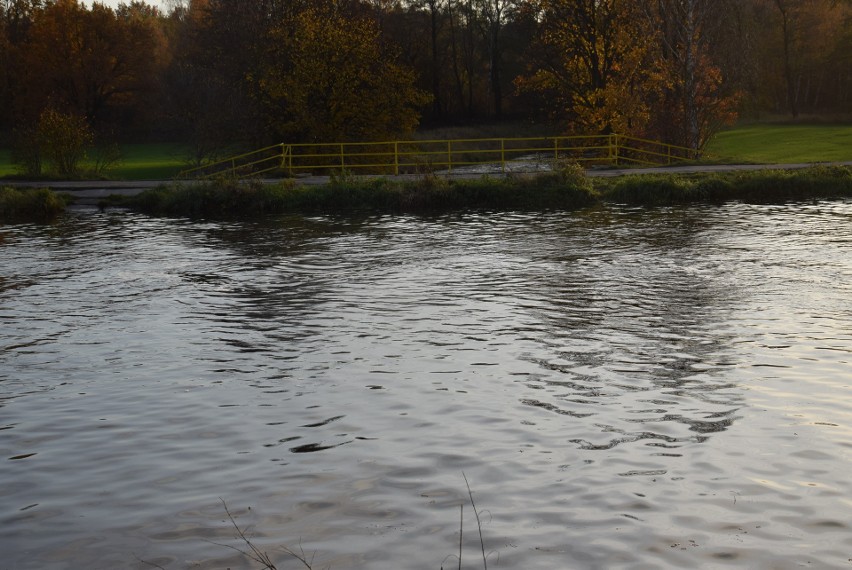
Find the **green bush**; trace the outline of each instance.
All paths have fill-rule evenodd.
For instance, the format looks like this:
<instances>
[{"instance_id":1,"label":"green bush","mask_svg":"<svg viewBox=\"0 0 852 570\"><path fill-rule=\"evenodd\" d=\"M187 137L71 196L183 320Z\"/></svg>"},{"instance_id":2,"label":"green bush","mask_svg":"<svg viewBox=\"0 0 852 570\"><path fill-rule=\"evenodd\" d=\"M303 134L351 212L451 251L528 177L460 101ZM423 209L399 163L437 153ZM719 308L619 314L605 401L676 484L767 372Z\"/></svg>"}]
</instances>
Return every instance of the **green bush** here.
<instances>
[{"instance_id":1,"label":"green bush","mask_svg":"<svg viewBox=\"0 0 852 570\"><path fill-rule=\"evenodd\" d=\"M67 114L48 108L42 112L36 125L15 132L12 154L12 160L22 175L33 178L39 178L44 175L56 178L71 179L79 179L85 175L100 178L122 158L118 144L100 144L95 146L95 135L85 118L74 114Z\"/></svg>"},{"instance_id":2,"label":"green bush","mask_svg":"<svg viewBox=\"0 0 852 570\"><path fill-rule=\"evenodd\" d=\"M86 148L94 142L94 135L85 118L77 115L61 113L52 109L46 109L40 117L38 127L38 141L45 161L51 174L66 178L76 178L80 173L80 166L86 155Z\"/></svg>"}]
</instances>

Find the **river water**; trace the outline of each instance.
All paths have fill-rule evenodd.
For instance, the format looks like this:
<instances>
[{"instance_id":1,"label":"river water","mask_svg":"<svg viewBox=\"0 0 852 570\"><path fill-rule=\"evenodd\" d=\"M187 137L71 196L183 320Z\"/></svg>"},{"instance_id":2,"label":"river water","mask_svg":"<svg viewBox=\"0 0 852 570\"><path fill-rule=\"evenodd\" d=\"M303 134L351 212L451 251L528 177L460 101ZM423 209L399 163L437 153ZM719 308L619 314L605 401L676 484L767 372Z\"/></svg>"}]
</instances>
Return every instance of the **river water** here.
<instances>
[{"instance_id":1,"label":"river water","mask_svg":"<svg viewBox=\"0 0 852 570\"><path fill-rule=\"evenodd\" d=\"M233 548L246 549L227 514L280 569L303 567L280 548L302 552L316 570L457 568L462 527L462 568L483 568L483 543L489 568L850 568L852 553L852 202L818 202L776 206L737 204L647 210L607 207L576 213L468 213L440 216L284 217L248 223L154 219L125 212L72 211L55 225L0 225L0 569L260 568Z\"/></svg>"}]
</instances>

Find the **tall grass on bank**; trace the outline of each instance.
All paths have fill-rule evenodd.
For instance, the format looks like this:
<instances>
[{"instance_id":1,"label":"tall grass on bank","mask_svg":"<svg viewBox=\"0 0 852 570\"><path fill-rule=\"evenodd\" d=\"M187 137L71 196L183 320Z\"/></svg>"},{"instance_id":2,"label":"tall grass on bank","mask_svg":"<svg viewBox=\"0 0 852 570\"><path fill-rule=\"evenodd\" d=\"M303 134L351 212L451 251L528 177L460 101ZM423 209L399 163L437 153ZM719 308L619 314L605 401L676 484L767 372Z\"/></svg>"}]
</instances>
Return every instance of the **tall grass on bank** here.
<instances>
[{"instance_id":1,"label":"tall grass on bank","mask_svg":"<svg viewBox=\"0 0 852 570\"><path fill-rule=\"evenodd\" d=\"M426 212L468 209L506 209L579 208L593 204L597 200L589 182L582 174L572 169L562 169L534 177L455 179L427 176L414 180L404 180L385 178L357 178L350 176L333 177L328 184L317 186L298 185L291 181L269 184L253 181L241 181L225 179L207 182L170 185L147 191L137 196L118 199L112 203L153 215L200 217L231 217L293 212L345 212L349 211Z\"/></svg>"},{"instance_id":2,"label":"tall grass on bank","mask_svg":"<svg viewBox=\"0 0 852 570\"><path fill-rule=\"evenodd\" d=\"M29 189L21 190L2 186L0 190L0 222L45 221L53 220L64 211L67 204L66 198L47 189Z\"/></svg>"},{"instance_id":3,"label":"tall grass on bank","mask_svg":"<svg viewBox=\"0 0 852 570\"><path fill-rule=\"evenodd\" d=\"M403 212L424 213L470 209L507 210L577 209L607 202L649 206L737 200L762 203L852 197L852 168L843 166L819 166L796 170L772 170L720 173L631 175L613 178L588 178L579 167L563 166L553 171L536 175L456 179L428 176L412 180L334 176L328 184L317 186L299 185L291 180L269 185L256 181L218 180L209 182L176 184L147 191L137 196L117 198L111 203L152 215L225 218L296 212L340 213L358 211Z\"/></svg>"},{"instance_id":4,"label":"tall grass on bank","mask_svg":"<svg viewBox=\"0 0 852 570\"><path fill-rule=\"evenodd\" d=\"M852 168L843 166L817 166L803 169L746 171L706 174L674 175L659 174L630 176L595 180L595 187L603 201L641 205L663 205L736 200L761 203L776 203L799 200L852 197Z\"/></svg>"}]
</instances>

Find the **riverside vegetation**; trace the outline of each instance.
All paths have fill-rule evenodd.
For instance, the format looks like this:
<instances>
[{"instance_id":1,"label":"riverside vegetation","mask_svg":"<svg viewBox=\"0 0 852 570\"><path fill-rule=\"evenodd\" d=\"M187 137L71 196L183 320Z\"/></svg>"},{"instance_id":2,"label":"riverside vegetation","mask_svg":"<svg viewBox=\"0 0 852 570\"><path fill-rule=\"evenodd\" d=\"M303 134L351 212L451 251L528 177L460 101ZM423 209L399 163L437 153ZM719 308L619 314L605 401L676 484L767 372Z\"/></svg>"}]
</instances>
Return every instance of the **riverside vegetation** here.
<instances>
[{"instance_id":1,"label":"riverside vegetation","mask_svg":"<svg viewBox=\"0 0 852 570\"><path fill-rule=\"evenodd\" d=\"M205 182L166 184L134 196L112 196L101 203L102 207L121 207L151 215L217 218L246 217L295 212L314 212L333 213L360 211L400 212L436 212L469 209L501 210L578 209L608 202L652 206L736 200L762 203L852 197L852 168L845 166L817 166L795 170L769 170L716 173L632 175L610 178L591 178L576 164L565 164L547 173L456 179L428 175L414 179L372 178L345 175L333 176L327 184L316 186L300 185L290 179L270 184L255 180L219 179ZM70 198L47 190L23 191L6 188L0 192L0 220L48 220L60 213Z\"/></svg>"},{"instance_id":2,"label":"riverside vegetation","mask_svg":"<svg viewBox=\"0 0 852 570\"><path fill-rule=\"evenodd\" d=\"M0 222L29 221L49 221L54 219L64 211L66 206L71 200L70 196L56 193L47 189L21 190L10 188L0 187Z\"/></svg>"},{"instance_id":3,"label":"riverside vegetation","mask_svg":"<svg viewBox=\"0 0 852 570\"><path fill-rule=\"evenodd\" d=\"M129 197L116 197L103 204L120 206L151 215L199 217L251 216L292 212L343 212L360 210L390 212L430 212L466 209L504 210L578 209L606 202L624 203L648 206L736 200L755 202L781 202L795 200L852 197L852 168L844 166L818 166L797 170L768 170L724 173L631 175L613 178L589 178L579 166L568 163L550 172L528 175L450 179L430 175L410 180L337 176L322 186L302 186L288 180L273 184L225 179L201 183L167 185Z\"/></svg>"}]
</instances>

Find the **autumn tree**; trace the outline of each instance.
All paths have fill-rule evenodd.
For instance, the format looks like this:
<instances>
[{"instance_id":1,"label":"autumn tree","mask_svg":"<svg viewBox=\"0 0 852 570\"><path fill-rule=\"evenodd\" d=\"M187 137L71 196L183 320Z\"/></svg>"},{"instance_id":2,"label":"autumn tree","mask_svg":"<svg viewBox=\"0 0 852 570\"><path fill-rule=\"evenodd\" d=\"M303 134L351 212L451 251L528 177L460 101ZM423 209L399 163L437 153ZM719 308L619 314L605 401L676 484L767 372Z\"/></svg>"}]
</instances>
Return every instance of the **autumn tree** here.
<instances>
[{"instance_id":1,"label":"autumn tree","mask_svg":"<svg viewBox=\"0 0 852 570\"><path fill-rule=\"evenodd\" d=\"M164 73L164 116L171 126L173 136L187 143L191 149L189 158L191 162L200 163L215 156L223 149L236 142L240 142L240 134L236 124L241 113L246 112L238 96L242 87L241 75L228 69L229 60L217 60L218 48L212 54L210 46L218 45L212 36L208 0L193 0L187 4L176 6L170 13L165 28L170 48L170 59Z\"/></svg>"},{"instance_id":2,"label":"autumn tree","mask_svg":"<svg viewBox=\"0 0 852 570\"><path fill-rule=\"evenodd\" d=\"M646 0L642 5L650 26L656 31L657 52L651 63L660 70L663 79L661 91L662 95L652 109L652 133L658 138L696 150L701 150L709 139L723 125L735 120L738 97L735 89L727 86L721 68L713 61L712 42L721 38L720 28L728 23L727 15L733 7L725 0Z\"/></svg>"},{"instance_id":3,"label":"autumn tree","mask_svg":"<svg viewBox=\"0 0 852 570\"><path fill-rule=\"evenodd\" d=\"M23 45L28 35L35 13L43 7L41 0L0 0L0 131L6 131L14 125L16 112L16 99L20 94L20 87L25 81L29 73L38 72L38 70L26 69L21 62L21 57L25 50Z\"/></svg>"},{"instance_id":4,"label":"autumn tree","mask_svg":"<svg viewBox=\"0 0 852 570\"><path fill-rule=\"evenodd\" d=\"M846 8L841 19L842 27L836 43L828 54L826 73L829 79L827 82L826 95L827 102L834 111L846 114L852 114L852 8L852 2L847 2Z\"/></svg>"},{"instance_id":5,"label":"autumn tree","mask_svg":"<svg viewBox=\"0 0 852 570\"><path fill-rule=\"evenodd\" d=\"M46 109L41 114L36 130L37 141L42 160L47 165L49 173L66 178L73 178L79 175L81 163L86 155L86 150L94 141L94 135L85 118L78 115L60 113L52 109Z\"/></svg>"},{"instance_id":6,"label":"autumn tree","mask_svg":"<svg viewBox=\"0 0 852 570\"><path fill-rule=\"evenodd\" d=\"M86 157L86 151L94 141L94 133L85 118L79 115L64 113L48 107L42 111L36 123L23 128L17 132L16 140L12 150L12 161L20 172L26 176L37 177L46 173L55 176L66 178L76 178L81 172L81 163Z\"/></svg>"},{"instance_id":7,"label":"autumn tree","mask_svg":"<svg viewBox=\"0 0 852 570\"><path fill-rule=\"evenodd\" d=\"M11 123L12 94L13 76L11 72L13 59L12 53L13 47L8 36L8 29L4 9L0 5L0 135L2 135L2 131Z\"/></svg>"},{"instance_id":8,"label":"autumn tree","mask_svg":"<svg viewBox=\"0 0 852 570\"><path fill-rule=\"evenodd\" d=\"M503 94L501 73L503 65L504 37L504 31L511 12L517 3L513 0L477 0L484 27L485 44L487 49L489 88L492 97L494 118L501 119L503 110Z\"/></svg>"},{"instance_id":9,"label":"autumn tree","mask_svg":"<svg viewBox=\"0 0 852 570\"><path fill-rule=\"evenodd\" d=\"M762 31L762 53L761 70L767 103L778 109L785 109L794 119L805 109L812 111L825 108L830 99L832 59L837 53L834 47L839 45L848 29L845 25L850 15L850 3L836 0L755 0L755 10L760 12L766 24Z\"/></svg>"},{"instance_id":10,"label":"autumn tree","mask_svg":"<svg viewBox=\"0 0 852 570\"><path fill-rule=\"evenodd\" d=\"M153 21L154 9L136 1L122 8L119 14L104 5L95 3L90 10L75 0L58 0L36 12L22 48L22 66L29 71L22 79L20 87L23 96L18 99L17 112L25 119L38 117L44 108L50 107L83 116L92 124L100 124L113 118L112 112L118 107L132 107L139 97L156 79L157 51Z\"/></svg>"},{"instance_id":11,"label":"autumn tree","mask_svg":"<svg viewBox=\"0 0 852 570\"><path fill-rule=\"evenodd\" d=\"M411 70L396 62L394 56L381 42L378 28L373 20L344 15L332 2L306 9L296 16L293 26L280 26L272 32L278 64L265 70L260 80L264 96L279 108L277 128L280 136L302 141L381 140L411 133L418 123L419 111L429 100L428 96L414 87L414 76Z\"/></svg>"},{"instance_id":12,"label":"autumn tree","mask_svg":"<svg viewBox=\"0 0 852 570\"><path fill-rule=\"evenodd\" d=\"M659 90L662 79L659 71L650 61L654 46L652 37L636 3L614 0L537 0L537 18L541 23L537 39L530 51L531 66L527 73L515 82L522 91L538 93L552 117L566 122L570 131L600 133L641 133L650 120L651 97Z\"/></svg>"}]
</instances>

